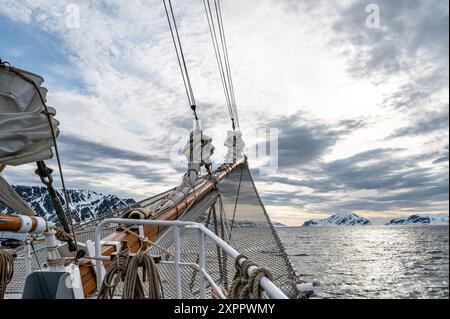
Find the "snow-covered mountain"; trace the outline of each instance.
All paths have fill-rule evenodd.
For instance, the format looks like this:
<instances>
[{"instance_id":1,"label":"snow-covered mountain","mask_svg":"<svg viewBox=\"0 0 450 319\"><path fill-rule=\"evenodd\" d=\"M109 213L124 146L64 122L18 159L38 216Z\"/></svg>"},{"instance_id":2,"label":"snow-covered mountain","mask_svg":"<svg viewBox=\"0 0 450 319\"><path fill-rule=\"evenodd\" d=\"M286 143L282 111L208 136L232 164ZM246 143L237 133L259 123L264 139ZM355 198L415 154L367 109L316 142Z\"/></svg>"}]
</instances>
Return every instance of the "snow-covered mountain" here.
<instances>
[{"instance_id":1,"label":"snow-covered mountain","mask_svg":"<svg viewBox=\"0 0 450 319\"><path fill-rule=\"evenodd\" d=\"M448 225L449 223L449 215L447 214L438 214L434 215L414 215L396 218L391 220L387 225L412 225L416 224L435 225Z\"/></svg>"},{"instance_id":2,"label":"snow-covered mountain","mask_svg":"<svg viewBox=\"0 0 450 319\"><path fill-rule=\"evenodd\" d=\"M341 214L337 214L327 218L318 220L311 220L307 221L302 225L305 227L313 227L336 226L366 226L371 224L369 220L352 213L345 213Z\"/></svg>"},{"instance_id":3,"label":"snow-covered mountain","mask_svg":"<svg viewBox=\"0 0 450 319\"><path fill-rule=\"evenodd\" d=\"M135 202L133 199L122 199L114 195L104 195L91 190L68 189L68 193L70 197L71 206L71 210L75 222L78 222L94 218L99 215L114 210L119 209ZM57 222L57 218L52 206L51 200L45 187L13 185L13 187L20 196L41 216L52 221ZM14 213L0 202L0 213ZM64 206L65 202L62 190L57 190L57 194Z\"/></svg>"},{"instance_id":4,"label":"snow-covered mountain","mask_svg":"<svg viewBox=\"0 0 450 319\"><path fill-rule=\"evenodd\" d=\"M233 227L238 228L250 228L269 227L269 226L268 222L265 221L259 222L244 220L235 220L233 226ZM276 222L272 222L272 225L277 228L278 227L286 227L286 225ZM231 221L229 221L229 222L231 226Z\"/></svg>"}]
</instances>

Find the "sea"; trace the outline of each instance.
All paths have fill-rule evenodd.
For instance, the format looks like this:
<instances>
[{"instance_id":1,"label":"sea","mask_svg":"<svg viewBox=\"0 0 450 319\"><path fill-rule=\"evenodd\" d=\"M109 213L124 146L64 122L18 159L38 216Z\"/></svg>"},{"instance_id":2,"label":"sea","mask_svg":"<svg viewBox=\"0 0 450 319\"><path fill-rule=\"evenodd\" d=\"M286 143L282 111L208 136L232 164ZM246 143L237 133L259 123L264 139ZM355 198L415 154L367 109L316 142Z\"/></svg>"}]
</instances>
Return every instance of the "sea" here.
<instances>
[{"instance_id":1,"label":"sea","mask_svg":"<svg viewBox=\"0 0 450 319\"><path fill-rule=\"evenodd\" d=\"M441 226L377 226L355 227L295 227L277 228L279 235L294 266L305 281L319 283L313 298L354 299L371 299L375 298L396 299L449 299L449 225Z\"/></svg>"}]
</instances>

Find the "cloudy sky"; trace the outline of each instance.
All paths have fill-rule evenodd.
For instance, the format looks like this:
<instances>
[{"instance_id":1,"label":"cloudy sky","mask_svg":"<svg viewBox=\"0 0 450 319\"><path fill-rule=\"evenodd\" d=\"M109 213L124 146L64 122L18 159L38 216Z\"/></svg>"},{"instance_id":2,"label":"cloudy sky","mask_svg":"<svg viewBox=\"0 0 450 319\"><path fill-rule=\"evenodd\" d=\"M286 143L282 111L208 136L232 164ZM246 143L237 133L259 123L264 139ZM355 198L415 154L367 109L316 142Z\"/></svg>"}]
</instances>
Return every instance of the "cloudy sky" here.
<instances>
[{"instance_id":1,"label":"cloudy sky","mask_svg":"<svg viewBox=\"0 0 450 319\"><path fill-rule=\"evenodd\" d=\"M325 217L332 213L351 211L366 217L385 219L415 213L448 213L449 180L449 5L447 0L347 0L343 1L313 0L223 0L222 5L240 122L249 150L249 160L257 185L270 214L278 221L294 225L313 217ZM42 75L49 90L47 103L57 109L61 127L60 144L68 187L83 188L140 199L153 195L177 184L184 170L183 165L175 163L172 156L176 145L182 145L192 123L161 0L137 1L76 1L76 7L68 1L0 0L0 58L16 66ZM230 125L202 2L172 0L203 127L213 139L217 149L215 161L220 163L224 154L223 142ZM251 151L262 140L251 133L258 129L278 128L278 171L269 173L259 169L268 163L260 155L257 159ZM31 166L7 167L4 174L8 181L17 184L39 184ZM380 27L368 28L366 7L373 2L380 10ZM73 14L79 11L79 25Z\"/></svg>"}]
</instances>

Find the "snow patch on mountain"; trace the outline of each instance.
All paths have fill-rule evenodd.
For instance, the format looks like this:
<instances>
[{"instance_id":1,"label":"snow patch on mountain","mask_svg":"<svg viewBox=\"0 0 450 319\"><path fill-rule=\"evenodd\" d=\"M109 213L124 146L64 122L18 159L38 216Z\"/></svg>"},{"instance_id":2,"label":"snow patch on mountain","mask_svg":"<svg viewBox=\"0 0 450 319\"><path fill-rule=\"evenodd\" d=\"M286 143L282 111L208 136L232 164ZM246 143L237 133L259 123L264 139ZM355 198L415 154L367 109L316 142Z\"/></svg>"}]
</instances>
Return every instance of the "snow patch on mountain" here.
<instances>
[{"instance_id":1,"label":"snow patch on mountain","mask_svg":"<svg viewBox=\"0 0 450 319\"><path fill-rule=\"evenodd\" d=\"M307 221L302 225L305 227L312 227L347 226L367 226L371 224L371 223L368 219L364 218L352 213L345 213L341 214L337 214L324 219L316 220L311 220Z\"/></svg>"},{"instance_id":2,"label":"snow patch on mountain","mask_svg":"<svg viewBox=\"0 0 450 319\"><path fill-rule=\"evenodd\" d=\"M132 199L123 199L113 195L104 195L95 191L76 189L68 189L69 200L74 222L76 223L94 218L105 213L125 207L136 202ZM46 187L31 186L13 185L14 190L42 217L53 222L58 222L56 214L54 210ZM0 213L14 214L15 212L0 203ZM65 200L62 190L56 190L61 203L65 206Z\"/></svg>"},{"instance_id":3,"label":"snow patch on mountain","mask_svg":"<svg viewBox=\"0 0 450 319\"><path fill-rule=\"evenodd\" d=\"M387 225L413 225L417 224L424 225L448 225L449 223L449 215L447 214L437 214L435 215L415 215L407 216L396 218L391 220Z\"/></svg>"}]
</instances>

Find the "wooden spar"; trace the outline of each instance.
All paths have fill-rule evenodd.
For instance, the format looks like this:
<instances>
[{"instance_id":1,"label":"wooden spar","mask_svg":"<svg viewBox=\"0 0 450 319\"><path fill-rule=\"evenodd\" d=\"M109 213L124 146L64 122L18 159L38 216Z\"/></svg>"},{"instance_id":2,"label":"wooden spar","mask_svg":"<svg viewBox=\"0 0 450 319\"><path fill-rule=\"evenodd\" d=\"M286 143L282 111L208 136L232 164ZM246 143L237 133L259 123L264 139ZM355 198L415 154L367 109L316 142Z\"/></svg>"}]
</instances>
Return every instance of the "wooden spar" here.
<instances>
[{"instance_id":1,"label":"wooden spar","mask_svg":"<svg viewBox=\"0 0 450 319\"><path fill-rule=\"evenodd\" d=\"M17 216L16 215L12 215L0 214L0 231L7 231L16 232L20 229L22 224L22 220Z\"/></svg>"},{"instance_id":2,"label":"wooden spar","mask_svg":"<svg viewBox=\"0 0 450 319\"><path fill-rule=\"evenodd\" d=\"M4 164L0 163L0 173L6 168L6 164Z\"/></svg>"},{"instance_id":3,"label":"wooden spar","mask_svg":"<svg viewBox=\"0 0 450 319\"><path fill-rule=\"evenodd\" d=\"M215 188L215 180L209 180L204 183L194 188L194 190L187 195L185 200L182 201L173 207L155 216L153 216L149 219L164 220L175 220L183 214L188 207L197 203L207 196L207 194ZM141 246L140 240L137 236L119 229L102 240L107 241L117 241L123 243L127 242L128 247L132 253L136 253ZM96 277L92 267L92 265L81 265L80 268L81 279L85 296L86 296L94 292L96 288ZM226 177L240 165L243 161L238 161L237 163L231 164L225 169L216 173L215 177L220 181ZM144 230L144 236L148 238L151 241L155 241L160 229L156 226L146 225L148 226L143 226ZM102 247L102 256L109 256L115 252L115 247L106 245Z\"/></svg>"},{"instance_id":4,"label":"wooden spar","mask_svg":"<svg viewBox=\"0 0 450 319\"><path fill-rule=\"evenodd\" d=\"M40 232L41 233L46 230L47 226L47 222L43 218L39 217L20 215L12 215L0 214L0 231L7 231L21 233L32 233L36 232L36 233Z\"/></svg>"}]
</instances>

